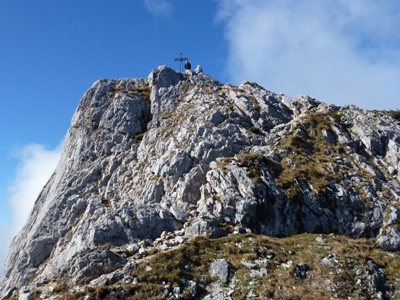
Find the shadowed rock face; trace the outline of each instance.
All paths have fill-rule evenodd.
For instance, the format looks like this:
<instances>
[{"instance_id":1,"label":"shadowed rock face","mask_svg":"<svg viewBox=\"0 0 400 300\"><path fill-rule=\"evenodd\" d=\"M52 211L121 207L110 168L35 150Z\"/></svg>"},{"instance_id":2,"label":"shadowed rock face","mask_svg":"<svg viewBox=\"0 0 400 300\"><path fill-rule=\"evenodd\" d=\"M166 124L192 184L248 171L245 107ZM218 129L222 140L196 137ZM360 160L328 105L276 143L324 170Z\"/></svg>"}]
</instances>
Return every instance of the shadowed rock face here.
<instances>
[{"instance_id":1,"label":"shadowed rock face","mask_svg":"<svg viewBox=\"0 0 400 300\"><path fill-rule=\"evenodd\" d=\"M69 285L88 282L100 276L125 267L130 263L121 252L128 253L141 243L150 243L166 232L181 232L185 238L201 235L221 236L226 233L226 226L239 226L257 233L274 236L285 236L303 232L318 233L339 233L354 237L376 237L378 243L387 250L400 250L399 212L400 190L400 122L386 113L363 110L353 106L334 107L305 96L291 100L283 95L268 91L254 83L245 82L238 86L223 84L202 73L186 75L163 66L153 70L147 79L98 80L84 95L73 117L58 166L37 200L27 223L13 241L7 259L1 290L3 295L11 289L58 278Z\"/></svg>"}]
</instances>

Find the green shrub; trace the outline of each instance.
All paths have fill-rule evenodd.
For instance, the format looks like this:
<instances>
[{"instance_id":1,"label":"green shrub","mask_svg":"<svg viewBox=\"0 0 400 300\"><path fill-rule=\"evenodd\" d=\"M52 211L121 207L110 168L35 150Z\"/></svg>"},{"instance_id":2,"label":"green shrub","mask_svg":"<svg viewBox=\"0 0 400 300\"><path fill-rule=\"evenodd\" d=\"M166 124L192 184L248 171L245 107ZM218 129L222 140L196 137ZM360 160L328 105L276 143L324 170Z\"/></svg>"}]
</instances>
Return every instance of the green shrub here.
<instances>
[{"instance_id":1,"label":"green shrub","mask_svg":"<svg viewBox=\"0 0 400 300\"><path fill-rule=\"evenodd\" d=\"M337 122L340 122L341 118L341 114L337 112L333 112L332 115L333 119Z\"/></svg>"},{"instance_id":2,"label":"green shrub","mask_svg":"<svg viewBox=\"0 0 400 300\"><path fill-rule=\"evenodd\" d=\"M261 129L255 126L253 126L249 128L248 131L253 132L251 133L257 134L261 133Z\"/></svg>"}]
</instances>

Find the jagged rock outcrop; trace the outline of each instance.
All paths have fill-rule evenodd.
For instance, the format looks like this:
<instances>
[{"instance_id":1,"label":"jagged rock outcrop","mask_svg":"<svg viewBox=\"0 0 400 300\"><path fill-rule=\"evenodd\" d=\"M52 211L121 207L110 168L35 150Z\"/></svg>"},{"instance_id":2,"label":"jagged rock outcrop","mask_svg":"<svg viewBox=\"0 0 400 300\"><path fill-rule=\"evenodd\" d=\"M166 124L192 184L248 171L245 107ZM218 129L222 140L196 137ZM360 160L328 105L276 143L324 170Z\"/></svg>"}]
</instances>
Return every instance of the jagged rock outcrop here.
<instances>
[{"instance_id":1,"label":"jagged rock outcrop","mask_svg":"<svg viewBox=\"0 0 400 300\"><path fill-rule=\"evenodd\" d=\"M98 80L84 95L73 117L57 168L37 200L28 221L11 245L1 289L3 295L13 289L57 279L67 285L87 284L105 274L124 269L132 262L132 254L146 256L144 244L154 245L156 240L169 232L179 232L174 237L177 244L198 235L224 236L236 225L246 231L273 236L286 236L301 233L337 233L354 237L373 237L386 250L400 249L400 173L400 122L385 112L363 110L353 106L335 107L304 95L292 100L283 95L268 91L256 84L245 81L239 86L223 84L202 73L183 74L163 66L152 71L147 79Z\"/></svg>"}]
</instances>

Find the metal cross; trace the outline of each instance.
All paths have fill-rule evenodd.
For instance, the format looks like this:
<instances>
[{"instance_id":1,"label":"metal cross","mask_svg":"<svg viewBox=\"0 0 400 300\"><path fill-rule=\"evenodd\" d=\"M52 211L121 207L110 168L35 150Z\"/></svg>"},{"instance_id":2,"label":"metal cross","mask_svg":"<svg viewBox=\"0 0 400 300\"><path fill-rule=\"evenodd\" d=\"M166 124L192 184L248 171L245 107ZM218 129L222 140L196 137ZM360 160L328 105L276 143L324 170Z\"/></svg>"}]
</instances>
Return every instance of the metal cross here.
<instances>
[{"instance_id":1,"label":"metal cross","mask_svg":"<svg viewBox=\"0 0 400 300\"><path fill-rule=\"evenodd\" d=\"M180 53L180 57L179 58L175 58L175 61L179 61L180 63L180 72L182 72L182 61L189 59L187 58L182 57L182 53Z\"/></svg>"}]
</instances>

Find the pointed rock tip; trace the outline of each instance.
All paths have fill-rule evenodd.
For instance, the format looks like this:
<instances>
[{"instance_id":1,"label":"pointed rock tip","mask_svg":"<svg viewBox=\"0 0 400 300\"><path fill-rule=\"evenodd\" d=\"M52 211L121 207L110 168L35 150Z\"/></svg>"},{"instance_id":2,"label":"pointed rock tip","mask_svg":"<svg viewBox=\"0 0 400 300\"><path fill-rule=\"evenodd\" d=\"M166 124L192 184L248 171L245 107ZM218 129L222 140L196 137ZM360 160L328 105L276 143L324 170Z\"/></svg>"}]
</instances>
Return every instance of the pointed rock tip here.
<instances>
[{"instance_id":1,"label":"pointed rock tip","mask_svg":"<svg viewBox=\"0 0 400 300\"><path fill-rule=\"evenodd\" d=\"M158 87L158 88L163 87L167 87L171 85L176 85L179 81L184 80L184 75L165 65L162 65L157 68L153 69L149 75L148 78L149 83Z\"/></svg>"}]
</instances>

